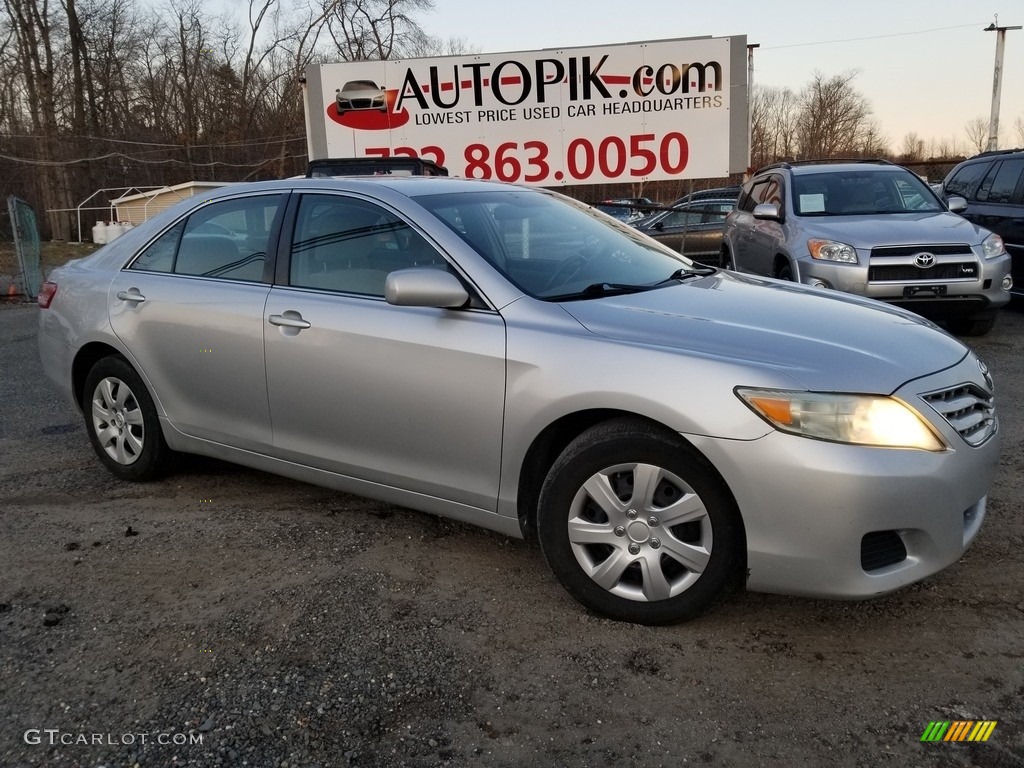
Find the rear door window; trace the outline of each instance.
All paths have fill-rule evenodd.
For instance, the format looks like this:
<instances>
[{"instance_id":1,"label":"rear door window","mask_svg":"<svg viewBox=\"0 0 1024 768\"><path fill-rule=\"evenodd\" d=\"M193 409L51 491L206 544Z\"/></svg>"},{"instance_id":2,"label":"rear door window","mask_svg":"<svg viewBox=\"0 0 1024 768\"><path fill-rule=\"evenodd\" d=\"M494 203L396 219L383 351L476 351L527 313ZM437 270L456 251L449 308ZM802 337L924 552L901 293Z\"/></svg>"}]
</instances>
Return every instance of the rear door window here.
<instances>
[{"instance_id":1,"label":"rear door window","mask_svg":"<svg viewBox=\"0 0 1024 768\"><path fill-rule=\"evenodd\" d=\"M130 269L235 280L262 281L269 239L283 196L276 194L253 196L220 201L204 206L165 232L131 263Z\"/></svg>"},{"instance_id":2,"label":"rear door window","mask_svg":"<svg viewBox=\"0 0 1024 768\"><path fill-rule=\"evenodd\" d=\"M986 195L985 201L991 203L1011 203L1014 198L1014 193L1024 172L1024 157L1005 160L998 164L995 170L987 177L983 185Z\"/></svg>"},{"instance_id":3,"label":"rear door window","mask_svg":"<svg viewBox=\"0 0 1024 768\"><path fill-rule=\"evenodd\" d=\"M987 162L971 163L963 167L943 186L947 196L954 195L961 196L969 200L976 199L975 192L981 180L992 164Z\"/></svg>"}]
</instances>

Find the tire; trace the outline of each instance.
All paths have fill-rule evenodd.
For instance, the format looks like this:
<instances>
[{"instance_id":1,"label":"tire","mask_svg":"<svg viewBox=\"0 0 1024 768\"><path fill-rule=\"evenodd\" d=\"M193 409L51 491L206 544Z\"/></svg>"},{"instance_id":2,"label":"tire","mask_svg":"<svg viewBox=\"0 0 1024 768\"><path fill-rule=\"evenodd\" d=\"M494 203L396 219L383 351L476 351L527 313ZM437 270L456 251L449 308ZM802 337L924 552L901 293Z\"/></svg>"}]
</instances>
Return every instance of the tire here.
<instances>
[{"instance_id":1,"label":"tire","mask_svg":"<svg viewBox=\"0 0 1024 768\"><path fill-rule=\"evenodd\" d=\"M952 333L959 336L984 336L992 330L996 322L997 313L993 311L967 317L947 319L946 323L947 329Z\"/></svg>"},{"instance_id":2,"label":"tire","mask_svg":"<svg viewBox=\"0 0 1024 768\"><path fill-rule=\"evenodd\" d=\"M132 481L148 481L162 476L172 469L176 456L165 443L154 403L139 375L123 357L115 355L103 358L96 362L86 377L82 401L86 430L97 456L110 472L120 479Z\"/></svg>"},{"instance_id":3,"label":"tire","mask_svg":"<svg viewBox=\"0 0 1024 768\"><path fill-rule=\"evenodd\" d=\"M738 587L745 570L745 536L736 503L718 474L702 455L671 432L637 419L617 419L590 428L571 442L552 466L539 494L537 529L541 549L553 573L570 594L586 607L611 619L646 624L664 624L694 619ZM632 503L635 484L644 487L641 504Z\"/></svg>"},{"instance_id":4,"label":"tire","mask_svg":"<svg viewBox=\"0 0 1024 768\"><path fill-rule=\"evenodd\" d=\"M793 273L792 266L788 260L786 260L779 263L776 268L774 277L781 280L793 281Z\"/></svg>"},{"instance_id":5,"label":"tire","mask_svg":"<svg viewBox=\"0 0 1024 768\"><path fill-rule=\"evenodd\" d=\"M728 270L735 270L735 266L732 262L731 254L728 248L723 247L721 251L721 268Z\"/></svg>"}]
</instances>

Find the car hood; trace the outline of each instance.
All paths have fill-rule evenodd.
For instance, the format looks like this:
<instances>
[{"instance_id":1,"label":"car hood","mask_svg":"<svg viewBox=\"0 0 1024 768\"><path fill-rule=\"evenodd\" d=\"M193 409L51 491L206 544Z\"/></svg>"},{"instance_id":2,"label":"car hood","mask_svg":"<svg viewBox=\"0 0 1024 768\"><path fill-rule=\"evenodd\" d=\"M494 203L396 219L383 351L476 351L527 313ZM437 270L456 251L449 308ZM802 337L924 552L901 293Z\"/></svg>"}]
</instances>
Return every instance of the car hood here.
<instances>
[{"instance_id":1,"label":"car hood","mask_svg":"<svg viewBox=\"0 0 1024 768\"><path fill-rule=\"evenodd\" d=\"M982 228L951 212L862 215L834 217L801 217L801 226L807 235L840 241L860 249L868 249L882 245L921 245L945 243L966 243L970 245L980 245L990 234L989 230Z\"/></svg>"},{"instance_id":2,"label":"car hood","mask_svg":"<svg viewBox=\"0 0 1024 768\"><path fill-rule=\"evenodd\" d=\"M719 272L713 275L642 293L563 303L562 307L590 332L607 338L676 349L684 353L717 358L773 370L796 380L809 390L891 394L908 380L954 366L969 352L965 346L923 318L880 302L784 282Z\"/></svg>"}]
</instances>

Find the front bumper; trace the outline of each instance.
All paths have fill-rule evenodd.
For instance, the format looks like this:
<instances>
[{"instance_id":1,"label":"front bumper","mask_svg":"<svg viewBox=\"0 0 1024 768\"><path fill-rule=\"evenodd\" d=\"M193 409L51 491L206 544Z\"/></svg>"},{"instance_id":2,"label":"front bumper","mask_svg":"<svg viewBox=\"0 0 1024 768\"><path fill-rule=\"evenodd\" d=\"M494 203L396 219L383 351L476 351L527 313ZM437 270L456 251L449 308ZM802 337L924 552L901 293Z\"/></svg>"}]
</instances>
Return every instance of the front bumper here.
<instances>
[{"instance_id":1,"label":"front bumper","mask_svg":"<svg viewBox=\"0 0 1024 768\"><path fill-rule=\"evenodd\" d=\"M969 259L975 273L971 277L955 278L938 277L938 273L915 267L910 257L882 260L872 258L870 250L858 250L859 264L846 264L803 257L796 261L797 280L806 284L838 290L898 305L923 314L968 314L1000 307L1010 300L1010 291L1003 288L1003 278L1010 274L1010 258L1007 253L987 260L977 254L938 257L937 265L941 267L945 261L959 263ZM871 279L871 267L897 267L915 273L913 279Z\"/></svg>"},{"instance_id":2,"label":"front bumper","mask_svg":"<svg viewBox=\"0 0 1024 768\"><path fill-rule=\"evenodd\" d=\"M754 441L732 441L688 435L688 439L716 465L736 498L745 526L748 551L748 590L803 596L857 599L888 592L929 576L957 561L978 533L985 516L987 490L998 466L999 430L975 448L922 400L920 395L965 384L986 386L973 354L953 369L912 382L894 394L918 409L952 447L942 452L874 448L824 442L776 432ZM865 549L880 539L901 543L906 554L892 559L865 557Z\"/></svg>"}]
</instances>

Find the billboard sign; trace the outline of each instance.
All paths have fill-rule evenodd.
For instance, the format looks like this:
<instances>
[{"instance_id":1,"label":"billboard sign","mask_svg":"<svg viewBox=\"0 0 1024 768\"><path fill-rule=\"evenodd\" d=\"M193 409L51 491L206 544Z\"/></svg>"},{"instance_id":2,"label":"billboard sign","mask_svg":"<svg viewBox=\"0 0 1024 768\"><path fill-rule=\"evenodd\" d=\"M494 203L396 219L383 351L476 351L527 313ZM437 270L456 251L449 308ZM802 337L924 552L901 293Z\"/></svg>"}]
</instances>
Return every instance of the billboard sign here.
<instances>
[{"instance_id":1,"label":"billboard sign","mask_svg":"<svg viewBox=\"0 0 1024 768\"><path fill-rule=\"evenodd\" d=\"M718 177L747 168L746 37L690 38L557 50L315 65L309 68L304 79L309 158L420 156L447 167L452 176L483 178L545 186L610 182Z\"/></svg>"}]
</instances>

